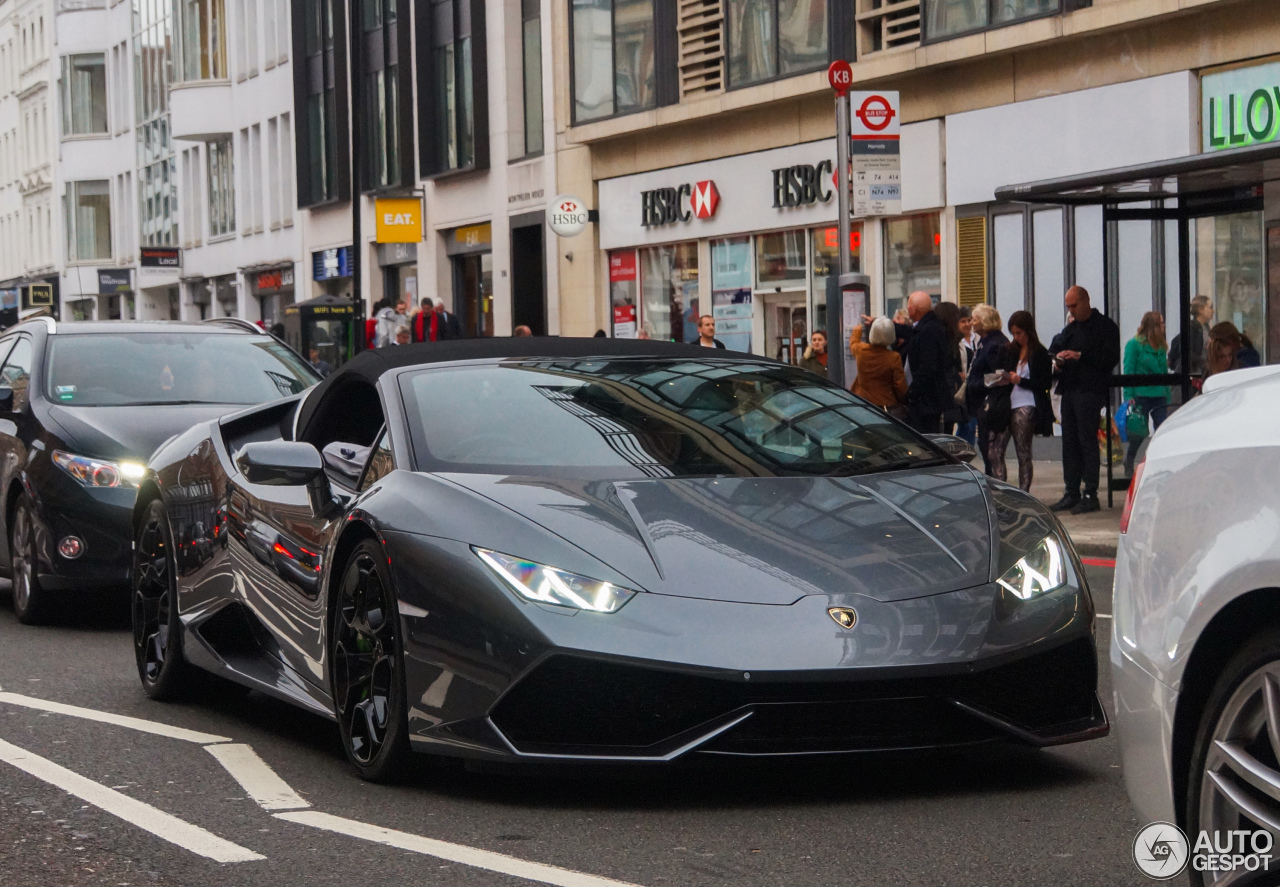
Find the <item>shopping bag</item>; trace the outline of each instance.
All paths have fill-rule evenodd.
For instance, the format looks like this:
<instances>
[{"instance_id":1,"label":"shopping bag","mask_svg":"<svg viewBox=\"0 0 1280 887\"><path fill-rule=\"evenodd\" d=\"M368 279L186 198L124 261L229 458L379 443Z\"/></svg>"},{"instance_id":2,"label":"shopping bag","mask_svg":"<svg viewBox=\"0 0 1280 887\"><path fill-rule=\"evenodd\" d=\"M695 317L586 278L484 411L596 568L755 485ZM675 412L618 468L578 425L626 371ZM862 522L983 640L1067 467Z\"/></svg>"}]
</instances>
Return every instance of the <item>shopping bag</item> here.
<instances>
[{"instance_id":1,"label":"shopping bag","mask_svg":"<svg viewBox=\"0 0 1280 887\"><path fill-rule=\"evenodd\" d=\"M1125 419L1121 420L1117 416L1117 422L1123 422L1122 427L1126 431L1128 439L1140 439L1150 436L1147 412L1135 403L1127 411Z\"/></svg>"},{"instance_id":2,"label":"shopping bag","mask_svg":"<svg viewBox=\"0 0 1280 887\"><path fill-rule=\"evenodd\" d=\"M1129 407L1128 401L1122 403L1116 411L1115 416L1115 421L1119 430L1119 435L1122 442L1127 443L1129 439L1128 427Z\"/></svg>"}]
</instances>

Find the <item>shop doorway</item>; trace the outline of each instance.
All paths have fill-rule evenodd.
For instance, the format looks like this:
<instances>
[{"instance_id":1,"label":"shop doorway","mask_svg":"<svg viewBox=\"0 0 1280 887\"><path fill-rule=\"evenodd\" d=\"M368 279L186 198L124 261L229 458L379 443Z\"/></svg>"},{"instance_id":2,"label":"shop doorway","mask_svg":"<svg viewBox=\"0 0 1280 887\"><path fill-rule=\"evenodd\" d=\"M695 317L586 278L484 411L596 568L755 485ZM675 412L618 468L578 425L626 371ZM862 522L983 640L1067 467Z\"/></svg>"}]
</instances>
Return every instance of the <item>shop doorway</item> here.
<instances>
[{"instance_id":1,"label":"shop doorway","mask_svg":"<svg viewBox=\"0 0 1280 887\"><path fill-rule=\"evenodd\" d=\"M518 227L513 226L511 232L512 243L511 282L512 297L513 327L526 325L535 337L547 335L544 230L544 225L540 217L537 223Z\"/></svg>"},{"instance_id":2,"label":"shop doorway","mask_svg":"<svg viewBox=\"0 0 1280 887\"><path fill-rule=\"evenodd\" d=\"M807 341L808 326L807 295L803 290L779 293L767 293L757 297L764 301L764 326L766 354L787 363L798 364Z\"/></svg>"},{"instance_id":3,"label":"shop doorway","mask_svg":"<svg viewBox=\"0 0 1280 887\"><path fill-rule=\"evenodd\" d=\"M452 258L453 272L454 302L462 324L464 337L490 337L494 335L493 314L492 253L482 253L457 256Z\"/></svg>"}]
</instances>

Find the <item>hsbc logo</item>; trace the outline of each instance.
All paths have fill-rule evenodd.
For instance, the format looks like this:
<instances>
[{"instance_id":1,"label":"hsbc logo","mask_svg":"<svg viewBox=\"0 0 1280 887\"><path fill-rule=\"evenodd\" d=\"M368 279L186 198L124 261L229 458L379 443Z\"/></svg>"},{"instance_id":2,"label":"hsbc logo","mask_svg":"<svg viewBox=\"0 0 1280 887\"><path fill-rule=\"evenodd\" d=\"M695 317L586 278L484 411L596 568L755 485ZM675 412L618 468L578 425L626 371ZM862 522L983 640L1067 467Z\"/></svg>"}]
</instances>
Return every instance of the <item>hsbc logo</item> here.
<instances>
[{"instance_id":1,"label":"hsbc logo","mask_svg":"<svg viewBox=\"0 0 1280 887\"><path fill-rule=\"evenodd\" d=\"M687 222L694 218L704 220L712 218L716 212L721 198L713 180L705 180L694 185L686 184L676 187L653 189L641 193L642 209L642 227L664 226L680 222Z\"/></svg>"}]
</instances>

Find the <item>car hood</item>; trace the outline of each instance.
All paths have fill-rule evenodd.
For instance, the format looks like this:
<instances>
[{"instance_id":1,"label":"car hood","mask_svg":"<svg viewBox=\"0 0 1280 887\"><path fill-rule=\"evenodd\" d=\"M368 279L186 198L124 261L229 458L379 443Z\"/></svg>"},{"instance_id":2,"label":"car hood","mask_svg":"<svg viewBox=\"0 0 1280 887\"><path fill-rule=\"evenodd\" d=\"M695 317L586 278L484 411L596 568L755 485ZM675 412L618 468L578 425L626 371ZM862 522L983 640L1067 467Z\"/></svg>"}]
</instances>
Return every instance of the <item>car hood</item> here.
<instances>
[{"instance_id":1,"label":"car hood","mask_svg":"<svg viewBox=\"0 0 1280 887\"><path fill-rule=\"evenodd\" d=\"M647 591L675 596L786 606L809 594L858 593L882 601L898 601L973 587L990 581L992 520L982 482L965 466L949 466L850 478L819 477L659 479L618 482L459 474L444 477L507 507L597 557ZM537 561L537 552L514 551L506 553Z\"/></svg>"},{"instance_id":2,"label":"car hood","mask_svg":"<svg viewBox=\"0 0 1280 887\"><path fill-rule=\"evenodd\" d=\"M63 440L80 454L99 458L118 459L130 458L145 462L163 442L199 423L211 420L239 408L235 405L217 404L182 405L75 407L49 405L49 416L63 432Z\"/></svg>"}]
</instances>

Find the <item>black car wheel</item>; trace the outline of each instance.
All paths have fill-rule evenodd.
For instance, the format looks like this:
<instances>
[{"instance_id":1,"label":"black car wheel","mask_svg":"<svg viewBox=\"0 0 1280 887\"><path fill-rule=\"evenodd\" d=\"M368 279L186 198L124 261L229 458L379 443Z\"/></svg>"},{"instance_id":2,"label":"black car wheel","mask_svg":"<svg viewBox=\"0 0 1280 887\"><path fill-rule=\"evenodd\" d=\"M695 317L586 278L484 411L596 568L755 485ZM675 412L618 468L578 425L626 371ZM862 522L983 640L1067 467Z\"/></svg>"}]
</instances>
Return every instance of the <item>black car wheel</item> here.
<instances>
[{"instance_id":1,"label":"black car wheel","mask_svg":"<svg viewBox=\"0 0 1280 887\"><path fill-rule=\"evenodd\" d=\"M409 744L398 614L381 546L368 539L357 546L346 567L333 609L330 675L335 708L346 754L363 779L382 782L394 776L406 760Z\"/></svg>"},{"instance_id":2,"label":"black car wheel","mask_svg":"<svg viewBox=\"0 0 1280 887\"><path fill-rule=\"evenodd\" d=\"M15 613L22 623L30 625L43 623L51 617L53 608L49 592L42 587L39 580L36 535L36 525L31 501L24 492L16 503L10 526L9 547L11 556L13 601Z\"/></svg>"},{"instance_id":3,"label":"black car wheel","mask_svg":"<svg viewBox=\"0 0 1280 887\"><path fill-rule=\"evenodd\" d=\"M176 567L165 505L157 499L150 504L140 524L136 538L132 577L132 623L137 667L144 690L152 699L165 700L179 697L190 685L190 669L183 657L176 594Z\"/></svg>"},{"instance_id":4,"label":"black car wheel","mask_svg":"<svg viewBox=\"0 0 1280 887\"><path fill-rule=\"evenodd\" d=\"M1211 834L1264 830L1275 832L1280 821L1280 636L1272 632L1249 641L1222 671L1202 715L1188 775L1186 812L1187 834L1193 838L1204 830ZM1198 872L1188 868L1191 883L1197 887L1235 879L1232 873Z\"/></svg>"}]
</instances>

